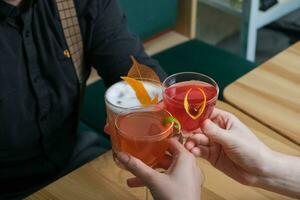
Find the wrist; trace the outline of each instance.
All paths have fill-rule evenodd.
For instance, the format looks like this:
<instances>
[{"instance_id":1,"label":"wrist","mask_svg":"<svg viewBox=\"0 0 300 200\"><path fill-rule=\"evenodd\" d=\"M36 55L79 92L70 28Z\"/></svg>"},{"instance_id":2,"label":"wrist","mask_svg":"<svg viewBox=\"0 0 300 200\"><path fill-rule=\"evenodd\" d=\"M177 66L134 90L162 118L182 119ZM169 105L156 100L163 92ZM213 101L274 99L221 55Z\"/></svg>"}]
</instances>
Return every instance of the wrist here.
<instances>
[{"instance_id":1,"label":"wrist","mask_svg":"<svg viewBox=\"0 0 300 200\"><path fill-rule=\"evenodd\" d=\"M279 165L278 162L280 162L281 158L280 159L281 155L279 153L267 148L262 151L261 156L260 163L258 167L258 172L256 175L255 181L253 182L252 186L259 187L261 187L262 184L266 184L263 182L269 181L272 179L278 170Z\"/></svg>"},{"instance_id":2,"label":"wrist","mask_svg":"<svg viewBox=\"0 0 300 200\"><path fill-rule=\"evenodd\" d=\"M270 183L279 177L283 175L281 173L285 170L281 169L283 168L284 161L283 156L281 153L269 149L265 155L263 157L263 161L260 167L261 174L258 174L256 183L252 186L261 187L267 184L268 185L273 183Z\"/></svg>"},{"instance_id":3,"label":"wrist","mask_svg":"<svg viewBox=\"0 0 300 200\"><path fill-rule=\"evenodd\" d=\"M258 177L255 185L252 186L263 188L274 192L293 197L300 198L300 176L299 172L300 166L300 158L296 156L291 156L276 152L272 151L272 156L269 160L269 166L264 168L264 175Z\"/></svg>"}]
</instances>

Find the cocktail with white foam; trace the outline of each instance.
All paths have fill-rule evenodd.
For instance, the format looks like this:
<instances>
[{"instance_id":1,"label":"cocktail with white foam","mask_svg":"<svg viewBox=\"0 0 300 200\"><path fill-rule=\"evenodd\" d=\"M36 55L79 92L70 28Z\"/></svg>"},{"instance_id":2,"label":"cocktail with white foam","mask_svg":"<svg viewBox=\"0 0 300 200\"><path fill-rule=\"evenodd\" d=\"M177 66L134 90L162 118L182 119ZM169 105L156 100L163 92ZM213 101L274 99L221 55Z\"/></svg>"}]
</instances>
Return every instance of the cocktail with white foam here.
<instances>
[{"instance_id":1,"label":"cocktail with white foam","mask_svg":"<svg viewBox=\"0 0 300 200\"><path fill-rule=\"evenodd\" d=\"M136 96L135 92L125 81L121 81L113 85L106 91L105 96L106 106L110 108L113 112L118 113L123 112L125 108L126 109L134 107L141 106L140 102L139 101ZM150 82L146 81L142 81L143 84L145 88L149 94L151 98L153 98L157 95L161 101L162 97L162 88L160 85Z\"/></svg>"},{"instance_id":2,"label":"cocktail with white foam","mask_svg":"<svg viewBox=\"0 0 300 200\"><path fill-rule=\"evenodd\" d=\"M116 83L109 88L108 89L105 94L105 99L107 114L107 123L105 131L112 136L113 133L115 132L114 127L115 120L117 116L121 113L123 113L128 109L136 107L141 106L141 104L137 98L135 91L134 91L130 85L128 85L125 81L121 81ZM162 101L162 89L161 85L155 82L147 81L142 81L143 84L148 93L152 100L155 96L158 96L158 101Z\"/></svg>"}]
</instances>

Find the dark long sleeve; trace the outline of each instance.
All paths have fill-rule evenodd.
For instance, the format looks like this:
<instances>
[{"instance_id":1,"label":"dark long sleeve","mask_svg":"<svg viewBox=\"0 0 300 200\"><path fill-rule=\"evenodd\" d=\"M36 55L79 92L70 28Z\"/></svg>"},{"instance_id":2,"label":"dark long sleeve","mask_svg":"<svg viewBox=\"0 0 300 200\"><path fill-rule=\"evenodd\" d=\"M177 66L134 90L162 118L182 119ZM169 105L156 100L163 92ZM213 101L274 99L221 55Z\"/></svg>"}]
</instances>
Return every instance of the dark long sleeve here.
<instances>
[{"instance_id":1,"label":"dark long sleeve","mask_svg":"<svg viewBox=\"0 0 300 200\"><path fill-rule=\"evenodd\" d=\"M126 16L122 12L119 7L116 0L103 0L99 8L99 13L95 22L94 30L93 30L91 54L92 65L96 68L99 74L103 79L106 86L108 86L120 80L120 76L126 75L132 64L130 57L132 55L141 63L153 68L160 77L161 79L165 78L166 74L160 66L158 62L148 56L145 52L140 40L128 30Z\"/></svg>"}]
</instances>

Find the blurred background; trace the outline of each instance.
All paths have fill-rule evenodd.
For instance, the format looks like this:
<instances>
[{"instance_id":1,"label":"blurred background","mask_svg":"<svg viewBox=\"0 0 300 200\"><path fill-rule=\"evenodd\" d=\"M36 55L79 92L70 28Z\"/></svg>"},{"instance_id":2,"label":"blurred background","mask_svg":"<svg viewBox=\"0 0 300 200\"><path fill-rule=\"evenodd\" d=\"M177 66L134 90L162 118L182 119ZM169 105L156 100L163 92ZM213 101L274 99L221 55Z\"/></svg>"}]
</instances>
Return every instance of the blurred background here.
<instances>
[{"instance_id":1,"label":"blurred background","mask_svg":"<svg viewBox=\"0 0 300 200\"><path fill-rule=\"evenodd\" d=\"M177 26L179 21L186 23L191 23L187 19L189 14L197 13L195 21L192 20L195 25L195 37L200 40L229 51L246 58L247 60L259 63L263 62L289 46L300 38L300 0L162 0L118 0L123 11L127 14L129 21L130 29L145 41L149 41L149 39L175 27L175 31L180 33ZM195 38L190 33L189 38Z\"/></svg>"},{"instance_id":2,"label":"blurred background","mask_svg":"<svg viewBox=\"0 0 300 200\"><path fill-rule=\"evenodd\" d=\"M255 51L256 55L254 61L260 64L286 48L300 39L300 17L299 0L274 0L259 1L259 10L253 11L256 7L251 7L250 3L242 0L199 0L197 18L197 38L201 39L209 43L225 49L236 54L242 55L241 42L241 34L244 34L245 29L256 29L255 25L264 22L263 26L257 30L257 46ZM249 20L252 16L254 18L254 27L250 27Z\"/></svg>"}]
</instances>

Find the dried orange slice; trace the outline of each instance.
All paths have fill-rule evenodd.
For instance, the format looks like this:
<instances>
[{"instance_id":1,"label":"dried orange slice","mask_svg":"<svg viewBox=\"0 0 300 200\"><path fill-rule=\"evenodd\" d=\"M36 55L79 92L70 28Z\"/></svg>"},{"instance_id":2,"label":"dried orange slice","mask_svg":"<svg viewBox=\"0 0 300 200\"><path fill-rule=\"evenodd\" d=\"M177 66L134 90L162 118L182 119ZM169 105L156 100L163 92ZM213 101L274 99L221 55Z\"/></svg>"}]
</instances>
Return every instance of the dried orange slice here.
<instances>
[{"instance_id":1,"label":"dried orange slice","mask_svg":"<svg viewBox=\"0 0 300 200\"><path fill-rule=\"evenodd\" d=\"M145 106L155 104L158 102L158 96L156 96L152 101L151 98L144 86L142 82L137 80L133 78L127 77L121 77L124 81L128 83L135 92L138 99L143 106Z\"/></svg>"},{"instance_id":2,"label":"dried orange slice","mask_svg":"<svg viewBox=\"0 0 300 200\"><path fill-rule=\"evenodd\" d=\"M141 64L132 56L131 55L132 62L133 64L131 68L128 73L127 77L121 77L124 81L128 83L135 92L138 99L143 106L149 106L147 105L157 104L159 96L157 94L151 101L151 98L148 92L145 88L142 82L143 81L147 81L151 82L155 84L161 85L159 77L157 75L153 69L145 65Z\"/></svg>"},{"instance_id":3,"label":"dried orange slice","mask_svg":"<svg viewBox=\"0 0 300 200\"><path fill-rule=\"evenodd\" d=\"M197 114L195 115L193 115L190 111L190 106L188 101L188 97L193 88L191 88L186 94L184 100L184 107L187 114L194 120L198 119L201 116L205 109L206 105L207 98L205 92L200 88L196 88L202 93L203 97L203 101L202 104L199 105L199 108L201 105L201 108L199 109Z\"/></svg>"},{"instance_id":4,"label":"dried orange slice","mask_svg":"<svg viewBox=\"0 0 300 200\"><path fill-rule=\"evenodd\" d=\"M140 63L132 56L131 55L131 59L133 64L127 75L128 77L140 80L148 81L152 82L156 84L160 84L160 80L158 76L153 69L147 66Z\"/></svg>"}]
</instances>

